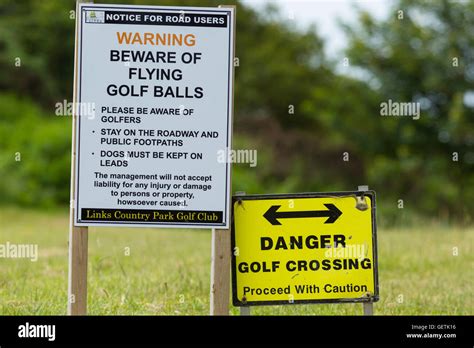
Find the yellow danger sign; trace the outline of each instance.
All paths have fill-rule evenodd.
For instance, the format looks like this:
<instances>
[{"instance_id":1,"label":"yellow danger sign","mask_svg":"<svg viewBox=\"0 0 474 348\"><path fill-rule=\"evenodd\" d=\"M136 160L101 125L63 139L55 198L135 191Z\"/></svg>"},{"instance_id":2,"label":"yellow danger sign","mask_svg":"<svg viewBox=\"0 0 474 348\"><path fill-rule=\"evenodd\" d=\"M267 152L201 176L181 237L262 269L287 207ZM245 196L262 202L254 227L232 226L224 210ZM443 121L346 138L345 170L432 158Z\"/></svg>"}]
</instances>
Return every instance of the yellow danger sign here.
<instances>
[{"instance_id":1,"label":"yellow danger sign","mask_svg":"<svg viewBox=\"0 0 474 348\"><path fill-rule=\"evenodd\" d=\"M373 302L378 300L378 285L376 243L375 191L355 191L353 192L313 193L281 195L242 195L233 197L232 245L233 250L232 271L233 301L235 306L274 304L287 304L311 302Z\"/></svg>"}]
</instances>

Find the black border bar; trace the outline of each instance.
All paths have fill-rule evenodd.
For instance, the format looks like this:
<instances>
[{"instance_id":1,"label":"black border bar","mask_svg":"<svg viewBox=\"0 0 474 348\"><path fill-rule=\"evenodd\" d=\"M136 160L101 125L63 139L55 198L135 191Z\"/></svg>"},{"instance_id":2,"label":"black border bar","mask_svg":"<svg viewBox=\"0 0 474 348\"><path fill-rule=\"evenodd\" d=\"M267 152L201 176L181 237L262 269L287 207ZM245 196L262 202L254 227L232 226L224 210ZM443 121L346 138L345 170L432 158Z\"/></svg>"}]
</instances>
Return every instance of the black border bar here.
<instances>
[{"instance_id":1,"label":"black border bar","mask_svg":"<svg viewBox=\"0 0 474 348\"><path fill-rule=\"evenodd\" d=\"M135 317L125 316L105 317L55 316L51 317L33 316L20 316L0 317L1 336L0 341L1 348L8 348L15 345L28 346L51 346L79 344L117 345L126 344L131 347L147 344L179 343L196 344L217 344L222 345L240 343L267 344L284 343L293 346L299 343L307 343L314 347L322 343L335 344L345 344L351 347L355 344L405 344L431 347L435 345L453 346L462 344L472 348L473 337L473 316L467 316L298 316L244 316L213 317L209 316L178 316L174 317L162 316L139 316ZM55 325L55 341L50 342L45 338L18 338L18 327L27 323L39 325ZM416 333L455 334L455 337L437 339L433 338L412 338L407 335ZM412 326L431 325L436 329L422 331ZM448 329L438 328L455 325L455 328Z\"/></svg>"}]
</instances>

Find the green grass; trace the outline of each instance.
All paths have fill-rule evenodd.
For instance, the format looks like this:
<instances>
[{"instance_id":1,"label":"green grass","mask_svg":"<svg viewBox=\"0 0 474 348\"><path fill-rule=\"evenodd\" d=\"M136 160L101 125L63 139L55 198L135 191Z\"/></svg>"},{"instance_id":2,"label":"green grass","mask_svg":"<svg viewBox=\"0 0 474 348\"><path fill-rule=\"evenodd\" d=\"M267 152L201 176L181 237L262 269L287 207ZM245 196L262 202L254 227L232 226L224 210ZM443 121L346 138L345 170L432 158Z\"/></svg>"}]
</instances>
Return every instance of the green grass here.
<instances>
[{"instance_id":1,"label":"green grass","mask_svg":"<svg viewBox=\"0 0 474 348\"><path fill-rule=\"evenodd\" d=\"M173 230L110 228L90 228L89 239L88 296L88 313L95 315L207 315L209 311L209 291L211 236L210 230ZM474 258L474 228L447 228L434 225L402 229L379 229L378 234L379 256L380 300L374 307L376 315L403 315L443 314L474 315L473 300ZM0 208L0 242L38 244L39 258L37 262L24 259L0 259L0 315L61 315L66 313L67 294L68 238L68 215L66 211L45 212L27 211L11 208ZM362 304L326 304L317 305L260 306L252 308L252 314L267 315L361 315ZM231 306L231 313L238 314L238 309ZM453 255L453 248L458 248L458 256ZM126 248L130 248L130 256L125 256Z\"/></svg>"}]
</instances>

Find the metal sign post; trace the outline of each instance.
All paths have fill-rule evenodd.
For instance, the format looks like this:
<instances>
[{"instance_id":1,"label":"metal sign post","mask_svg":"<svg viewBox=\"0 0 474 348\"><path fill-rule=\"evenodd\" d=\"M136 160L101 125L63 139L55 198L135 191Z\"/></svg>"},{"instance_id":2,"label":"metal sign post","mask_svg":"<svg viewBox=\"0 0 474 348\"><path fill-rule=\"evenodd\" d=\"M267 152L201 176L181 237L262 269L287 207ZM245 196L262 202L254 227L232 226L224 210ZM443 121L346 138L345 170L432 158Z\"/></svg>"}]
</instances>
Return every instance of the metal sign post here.
<instances>
[{"instance_id":1,"label":"metal sign post","mask_svg":"<svg viewBox=\"0 0 474 348\"><path fill-rule=\"evenodd\" d=\"M363 314L367 316L373 315L373 303L372 301L370 302L364 302L363 305ZM363 186L358 186L358 191L364 191L362 192L369 191L369 189L368 185L361 185ZM373 242L376 244L376 241ZM373 237L376 238L376 236ZM362 203L363 204L366 202Z\"/></svg>"}]
</instances>

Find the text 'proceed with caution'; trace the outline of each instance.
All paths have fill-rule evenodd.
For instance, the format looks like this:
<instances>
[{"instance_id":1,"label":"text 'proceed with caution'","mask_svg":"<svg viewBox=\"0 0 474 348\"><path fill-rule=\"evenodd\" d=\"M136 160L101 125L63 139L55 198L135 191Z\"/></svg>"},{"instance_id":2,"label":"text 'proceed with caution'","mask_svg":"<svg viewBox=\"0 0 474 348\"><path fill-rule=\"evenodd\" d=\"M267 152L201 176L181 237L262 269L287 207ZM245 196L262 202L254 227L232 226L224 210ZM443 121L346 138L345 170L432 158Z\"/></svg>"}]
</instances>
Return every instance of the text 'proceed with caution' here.
<instances>
[{"instance_id":1,"label":"text 'proceed with caution'","mask_svg":"<svg viewBox=\"0 0 474 348\"><path fill-rule=\"evenodd\" d=\"M229 227L230 163L218 160L218 151L227 151L231 145L231 130L233 62L233 9L85 4L79 5L77 33L76 73L75 186L75 225L108 225L204 228L211 227Z\"/></svg>"},{"instance_id":2,"label":"text 'proceed with caution'","mask_svg":"<svg viewBox=\"0 0 474 348\"><path fill-rule=\"evenodd\" d=\"M251 195L233 196L232 246L233 252L232 268L233 302L236 306L273 304L285 304L319 302L365 302L378 300L375 206L375 193L371 191L355 192L316 193L281 195Z\"/></svg>"}]
</instances>

